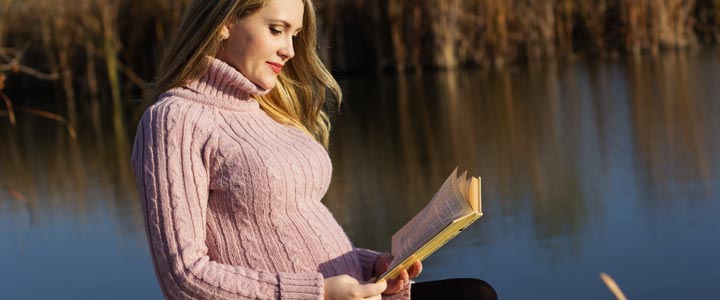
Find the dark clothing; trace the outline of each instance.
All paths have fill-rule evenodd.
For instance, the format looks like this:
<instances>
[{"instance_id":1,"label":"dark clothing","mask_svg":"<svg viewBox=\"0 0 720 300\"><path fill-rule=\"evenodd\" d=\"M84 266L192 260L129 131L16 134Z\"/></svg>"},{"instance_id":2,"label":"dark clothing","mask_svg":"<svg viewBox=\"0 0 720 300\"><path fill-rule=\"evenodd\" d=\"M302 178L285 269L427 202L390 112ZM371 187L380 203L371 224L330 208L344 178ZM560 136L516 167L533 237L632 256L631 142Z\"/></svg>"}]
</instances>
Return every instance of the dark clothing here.
<instances>
[{"instance_id":1,"label":"dark clothing","mask_svg":"<svg viewBox=\"0 0 720 300\"><path fill-rule=\"evenodd\" d=\"M497 295L493 287L483 280L470 278L459 278L455 279L451 279L423 282L416 282L411 285L411 300L417 300L442 299L447 299L498 300Z\"/></svg>"}]
</instances>

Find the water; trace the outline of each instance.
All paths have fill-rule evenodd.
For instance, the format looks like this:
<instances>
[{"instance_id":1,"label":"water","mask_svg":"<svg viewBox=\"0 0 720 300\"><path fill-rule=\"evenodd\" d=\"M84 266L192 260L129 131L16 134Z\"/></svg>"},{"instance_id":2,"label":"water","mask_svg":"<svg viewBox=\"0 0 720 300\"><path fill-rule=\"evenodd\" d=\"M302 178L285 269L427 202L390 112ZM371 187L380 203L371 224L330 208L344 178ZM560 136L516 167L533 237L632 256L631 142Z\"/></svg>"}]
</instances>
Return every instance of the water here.
<instances>
[{"instance_id":1,"label":"water","mask_svg":"<svg viewBox=\"0 0 720 300\"><path fill-rule=\"evenodd\" d=\"M612 295L597 276L601 271L611 275L631 299L711 299L720 293L720 219L720 164L716 141L720 136L719 106L720 51L705 50L630 61L547 63L503 70L443 72L401 76L375 76L340 78L347 97L341 115L335 115L331 150L334 166L333 180L325 201L357 246L387 251L391 234L423 206L456 165L482 177L484 217L427 260L420 281L457 277L480 277L494 285L503 299L612 299ZM88 299L161 299L149 257L134 183L127 166L127 149L115 149L107 138L100 144L91 132L81 132L78 141L68 140L66 130L51 121L25 116L13 132L5 119L0 119L1 156L0 173L0 267L0 299Z\"/></svg>"}]
</instances>

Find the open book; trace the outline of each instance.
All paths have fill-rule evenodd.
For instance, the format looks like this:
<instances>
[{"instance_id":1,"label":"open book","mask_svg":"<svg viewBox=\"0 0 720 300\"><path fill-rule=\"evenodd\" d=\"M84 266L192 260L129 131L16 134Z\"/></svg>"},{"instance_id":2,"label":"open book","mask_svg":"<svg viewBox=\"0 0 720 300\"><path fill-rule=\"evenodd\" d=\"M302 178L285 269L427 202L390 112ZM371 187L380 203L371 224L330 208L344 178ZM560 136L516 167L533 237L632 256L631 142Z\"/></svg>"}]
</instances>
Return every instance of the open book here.
<instances>
[{"instance_id":1,"label":"open book","mask_svg":"<svg viewBox=\"0 0 720 300\"><path fill-rule=\"evenodd\" d=\"M466 179L467 171L458 177L456 168L450 175L423 210L415 216L397 232L392 237L391 252L394 258L388 270L378 278L378 280L395 278L403 270L408 268L417 261L421 261L441 247L476 220L482 216L480 178L472 177Z\"/></svg>"}]
</instances>

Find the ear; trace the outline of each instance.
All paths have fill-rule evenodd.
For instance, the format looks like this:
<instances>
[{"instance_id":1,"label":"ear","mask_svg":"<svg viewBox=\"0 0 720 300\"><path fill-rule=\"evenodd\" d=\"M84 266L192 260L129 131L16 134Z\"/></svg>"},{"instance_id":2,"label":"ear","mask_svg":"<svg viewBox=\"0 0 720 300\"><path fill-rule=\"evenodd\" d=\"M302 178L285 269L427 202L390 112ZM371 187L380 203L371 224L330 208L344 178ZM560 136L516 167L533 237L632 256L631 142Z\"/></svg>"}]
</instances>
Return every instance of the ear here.
<instances>
[{"instance_id":1,"label":"ear","mask_svg":"<svg viewBox=\"0 0 720 300\"><path fill-rule=\"evenodd\" d=\"M222 25L219 32L219 36L221 40L225 40L229 38L230 34L228 25Z\"/></svg>"}]
</instances>

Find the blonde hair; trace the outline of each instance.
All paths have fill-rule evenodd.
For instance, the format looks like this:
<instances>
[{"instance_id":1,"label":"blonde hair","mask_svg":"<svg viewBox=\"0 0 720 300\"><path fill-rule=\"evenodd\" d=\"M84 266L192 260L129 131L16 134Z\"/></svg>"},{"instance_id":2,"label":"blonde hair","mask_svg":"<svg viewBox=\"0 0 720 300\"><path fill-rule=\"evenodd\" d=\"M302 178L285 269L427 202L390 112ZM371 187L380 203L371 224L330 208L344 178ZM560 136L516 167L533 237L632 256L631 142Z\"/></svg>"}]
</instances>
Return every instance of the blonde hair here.
<instances>
[{"instance_id":1,"label":"blonde hair","mask_svg":"<svg viewBox=\"0 0 720 300\"><path fill-rule=\"evenodd\" d=\"M330 101L327 92L331 92L337 104L341 103L342 93L337 82L323 64L317 52L317 27L315 10L311 0L302 0L304 4L303 30L299 33L294 43L295 56L286 63L274 89L265 95L255 97L262 109L277 122L295 126L307 132L327 148L329 144L330 121L323 109ZM205 57L216 55L221 43L219 36L220 28L228 22L251 15L264 6L266 0L194 0L188 7L176 32L159 63L154 81L147 87L146 100L155 101L162 92L183 85L188 82L199 78L209 69L209 64Z\"/></svg>"}]
</instances>

